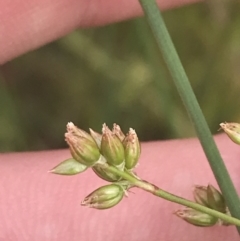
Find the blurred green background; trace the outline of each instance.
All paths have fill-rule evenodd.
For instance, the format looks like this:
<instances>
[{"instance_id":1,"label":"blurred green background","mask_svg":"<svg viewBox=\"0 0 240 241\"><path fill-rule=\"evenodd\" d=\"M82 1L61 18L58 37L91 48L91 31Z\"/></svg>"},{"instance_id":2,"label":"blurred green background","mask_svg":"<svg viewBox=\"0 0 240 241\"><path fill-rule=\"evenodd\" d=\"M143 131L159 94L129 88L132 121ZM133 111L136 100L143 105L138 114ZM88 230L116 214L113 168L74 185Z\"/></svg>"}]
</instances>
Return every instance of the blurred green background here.
<instances>
[{"instance_id":1,"label":"blurred green background","mask_svg":"<svg viewBox=\"0 0 240 241\"><path fill-rule=\"evenodd\" d=\"M0 152L51 149L66 147L63 136L67 122L72 121L78 126L86 130L90 127L99 132L104 122L110 126L114 123L118 123L125 132L131 127L135 128L142 141L176 138L195 137L195 133L173 83L147 24L143 18L132 20L99 28L76 31L57 41L18 58L1 67L0 82ZM217 132L220 122L227 121L240 122L239 104L240 100L240 26L239 1L224 1L212 0L205 3L191 5L169 11L164 12L164 17L168 28L208 123L213 133Z\"/></svg>"}]
</instances>

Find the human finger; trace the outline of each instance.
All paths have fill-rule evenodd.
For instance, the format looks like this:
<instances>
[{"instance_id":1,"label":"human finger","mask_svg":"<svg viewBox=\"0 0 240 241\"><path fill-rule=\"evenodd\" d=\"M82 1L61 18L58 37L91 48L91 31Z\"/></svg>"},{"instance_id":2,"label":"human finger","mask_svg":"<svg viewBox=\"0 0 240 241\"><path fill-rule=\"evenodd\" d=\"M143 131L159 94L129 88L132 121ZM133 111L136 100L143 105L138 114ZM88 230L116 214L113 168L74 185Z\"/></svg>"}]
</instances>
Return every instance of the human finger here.
<instances>
[{"instance_id":1,"label":"human finger","mask_svg":"<svg viewBox=\"0 0 240 241\"><path fill-rule=\"evenodd\" d=\"M83 28L103 25L123 20L142 15L142 10L137 0L123 0L119 1L107 0L102 1L96 0L87 1L85 0L37 0L33 1L29 0L14 0L10 1L0 1L0 44L1 48L0 65L20 55L57 39L65 35L78 28ZM162 9L167 9L189 3L196 2L200 0L158 0L159 4Z\"/></svg>"}]
</instances>

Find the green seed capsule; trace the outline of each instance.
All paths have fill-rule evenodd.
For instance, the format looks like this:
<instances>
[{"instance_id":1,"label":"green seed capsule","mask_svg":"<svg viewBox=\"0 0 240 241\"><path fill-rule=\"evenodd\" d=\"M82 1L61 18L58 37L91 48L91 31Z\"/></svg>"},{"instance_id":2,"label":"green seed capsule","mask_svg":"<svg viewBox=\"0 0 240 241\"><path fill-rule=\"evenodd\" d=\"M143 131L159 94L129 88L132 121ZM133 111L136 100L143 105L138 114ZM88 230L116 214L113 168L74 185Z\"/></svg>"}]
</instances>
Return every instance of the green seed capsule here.
<instances>
[{"instance_id":1,"label":"green seed capsule","mask_svg":"<svg viewBox=\"0 0 240 241\"><path fill-rule=\"evenodd\" d=\"M195 186L193 193L194 198L196 202L204 206L209 207L210 207L208 202L207 191L207 187L203 186Z\"/></svg>"},{"instance_id":2,"label":"green seed capsule","mask_svg":"<svg viewBox=\"0 0 240 241\"><path fill-rule=\"evenodd\" d=\"M117 166L121 165L124 161L124 149L122 143L118 137L113 133L111 131L104 123L103 128L103 132L101 144L101 153L105 158L109 164L116 166Z\"/></svg>"},{"instance_id":3,"label":"green seed capsule","mask_svg":"<svg viewBox=\"0 0 240 241\"><path fill-rule=\"evenodd\" d=\"M208 202L211 208L216 210L220 212L226 213L226 211L227 207L223 196L216 188L211 185L208 185L207 190Z\"/></svg>"},{"instance_id":4,"label":"green seed capsule","mask_svg":"<svg viewBox=\"0 0 240 241\"><path fill-rule=\"evenodd\" d=\"M240 145L240 124L238 123L221 123L220 125L221 127L231 140L235 143L239 145Z\"/></svg>"},{"instance_id":5,"label":"green seed capsule","mask_svg":"<svg viewBox=\"0 0 240 241\"><path fill-rule=\"evenodd\" d=\"M73 158L84 165L89 166L91 166L99 160L100 156L100 152L98 147L95 141L90 134L87 133L79 129L72 123L68 123L67 128L67 132L65 135L65 139L68 144L70 148L70 152L71 152Z\"/></svg>"},{"instance_id":6,"label":"green seed capsule","mask_svg":"<svg viewBox=\"0 0 240 241\"><path fill-rule=\"evenodd\" d=\"M217 223L218 219L208 214L203 213L196 210L190 208L186 208L186 209L175 212L176 215L185 221L196 226L207 227L209 227L214 225Z\"/></svg>"},{"instance_id":7,"label":"green seed capsule","mask_svg":"<svg viewBox=\"0 0 240 241\"><path fill-rule=\"evenodd\" d=\"M82 206L86 206L91 208L100 209L107 209L112 207L118 204L122 199L124 195L124 190L122 186L115 184L111 184L109 185L103 186L94 191L86 197L84 199L81 203Z\"/></svg>"},{"instance_id":8,"label":"green seed capsule","mask_svg":"<svg viewBox=\"0 0 240 241\"><path fill-rule=\"evenodd\" d=\"M117 175L110 172L107 172L103 167L102 169L102 165L98 164L97 164L93 166L92 169L95 173L98 176L104 180L108 181L109 182L115 182L121 180L121 177Z\"/></svg>"},{"instance_id":9,"label":"green seed capsule","mask_svg":"<svg viewBox=\"0 0 240 241\"><path fill-rule=\"evenodd\" d=\"M125 154L125 167L128 169L133 169L136 165L138 162L140 155L140 144L136 133L131 127L127 135L123 141L123 143Z\"/></svg>"},{"instance_id":10,"label":"green seed capsule","mask_svg":"<svg viewBox=\"0 0 240 241\"><path fill-rule=\"evenodd\" d=\"M89 168L85 165L84 165L72 158L71 158L62 162L48 172L55 174L64 175L75 175L83 172Z\"/></svg>"}]
</instances>

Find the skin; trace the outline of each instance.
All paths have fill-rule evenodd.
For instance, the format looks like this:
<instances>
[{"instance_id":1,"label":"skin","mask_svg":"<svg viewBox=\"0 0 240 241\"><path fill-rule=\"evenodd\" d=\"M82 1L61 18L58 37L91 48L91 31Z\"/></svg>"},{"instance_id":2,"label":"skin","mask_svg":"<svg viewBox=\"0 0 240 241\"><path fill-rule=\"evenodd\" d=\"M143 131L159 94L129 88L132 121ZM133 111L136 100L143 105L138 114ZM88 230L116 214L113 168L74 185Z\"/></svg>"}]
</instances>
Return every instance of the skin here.
<instances>
[{"instance_id":1,"label":"skin","mask_svg":"<svg viewBox=\"0 0 240 241\"><path fill-rule=\"evenodd\" d=\"M24 5L22 0L17 0L5 1L0 1L0 44L1 48L0 65L20 55L59 38L69 33L75 29L80 27L84 28L88 27L99 26L119 21L128 19L142 15L142 10L137 0L66 0L24 0ZM189 3L198 2L200 0L158 0L159 4L162 9L167 9Z\"/></svg>"},{"instance_id":2,"label":"skin","mask_svg":"<svg viewBox=\"0 0 240 241\"><path fill-rule=\"evenodd\" d=\"M80 206L80 201L92 191L105 183L101 180L90 170L80 175L69 177L50 174L46 172L63 160L70 157L69 150L53 150L37 152L0 154L0 195L1 199L0 212L1 217L0 228L0 240L8 241L23 240L41 241L45 240L58 241L93 240L104 241L137 240L166 241L179 240L184 241L197 240L234 240L238 240L238 235L234 227L225 227L201 228L190 225L171 214L182 206L163 200L141 190L136 189L116 207L108 210L100 211ZM1 49L0 63L3 63L19 55L56 39L79 27L83 27L101 25L141 15L141 11L136 1L132 0L113 1L55 0L35 0L33 5L31 0L22 1L18 0L0 2L0 44L5 47ZM143 143L140 164L137 169L137 173L145 180L152 182L163 189L192 200L192 185L206 185L210 183L216 186L216 182L199 143L197 139L186 139ZM225 134L214 137L237 189L240 189L239 173L240 165L239 159L240 151L239 147L230 141ZM195 1L187 0L159 1L160 8L165 9Z\"/></svg>"}]
</instances>

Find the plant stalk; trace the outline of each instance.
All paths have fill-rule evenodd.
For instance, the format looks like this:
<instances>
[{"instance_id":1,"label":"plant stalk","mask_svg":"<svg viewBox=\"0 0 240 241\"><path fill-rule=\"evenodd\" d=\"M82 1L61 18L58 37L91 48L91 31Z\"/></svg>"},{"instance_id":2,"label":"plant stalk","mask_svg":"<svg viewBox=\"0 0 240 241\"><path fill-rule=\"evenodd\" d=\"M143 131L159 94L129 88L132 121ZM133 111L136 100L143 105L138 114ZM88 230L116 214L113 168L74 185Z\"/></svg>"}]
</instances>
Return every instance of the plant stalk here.
<instances>
[{"instance_id":1,"label":"plant stalk","mask_svg":"<svg viewBox=\"0 0 240 241\"><path fill-rule=\"evenodd\" d=\"M231 179L214 141L211 133L196 98L180 60L174 46L158 7L155 0L139 0L140 3L145 13L145 15L154 35L157 42L158 46L161 51L180 96L184 104L190 118L195 128L196 132L209 163L223 195L229 208L231 215L239 219L240 219L240 201ZM238 228L238 232L240 233L240 228Z\"/></svg>"},{"instance_id":2,"label":"plant stalk","mask_svg":"<svg viewBox=\"0 0 240 241\"><path fill-rule=\"evenodd\" d=\"M183 205L196 210L210 215L220 219L234 225L239 226L240 226L240 220L217 211L204 206L186 199L180 197L165 191L161 189L156 186L155 185L143 180L141 180L126 172L120 170L113 166L106 165L104 167L107 171L120 176L135 186L153 194L154 195L162 198L169 201Z\"/></svg>"}]
</instances>

